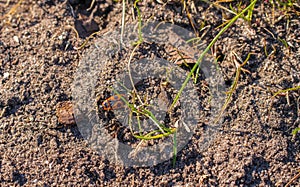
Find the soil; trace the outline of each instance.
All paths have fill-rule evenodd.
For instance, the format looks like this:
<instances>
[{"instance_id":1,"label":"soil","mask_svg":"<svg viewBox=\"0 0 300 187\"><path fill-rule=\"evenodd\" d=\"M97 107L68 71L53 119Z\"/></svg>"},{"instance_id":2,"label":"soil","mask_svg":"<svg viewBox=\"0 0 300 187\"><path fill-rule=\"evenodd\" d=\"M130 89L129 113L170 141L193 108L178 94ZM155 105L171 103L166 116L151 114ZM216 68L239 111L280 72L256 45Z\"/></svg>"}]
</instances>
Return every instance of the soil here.
<instances>
[{"instance_id":1,"label":"soil","mask_svg":"<svg viewBox=\"0 0 300 187\"><path fill-rule=\"evenodd\" d=\"M212 49L212 53L217 59L228 90L234 82L238 64L242 64L249 53L253 53L242 69L237 86L229 103L215 137L206 149L201 148L201 129L197 131L178 154L174 165L170 159L156 165L144 167L132 166L124 166L113 163L98 152L89 146L71 117L70 101L74 100L72 93L72 86L77 69L99 37L120 28L122 16L122 2L95 0L91 8L91 1L72 0L10 1L1 0L0 5L0 97L0 176L1 186L56 186L60 185L93 186L275 186L285 186L300 170L300 134L292 135L292 131L300 125L299 89L283 93L273 97L274 93L280 90L299 86L300 76L300 6L296 3L291 8L267 1L259 1L255 6L252 19L250 23L244 19L238 19L218 40ZM187 13L181 1L156 1L149 0L138 3L143 20L163 21L173 23L199 35L206 46L220 30L218 26L234 16L219 5L229 8L229 3L211 4L200 1L186 1ZM112 94L108 90L108 80L114 81L121 63L114 66L110 63L98 80L99 90L99 105ZM137 14L132 2L126 2L126 24L137 23ZM203 82L197 88L199 101L207 92ZM129 58L128 50L123 50L116 59ZM165 57L164 46L158 46L157 56ZM67 106L68 112L56 113L58 106ZM90 38L84 47L78 48L95 31L99 33ZM199 129L206 125L205 118L199 118ZM233 7L245 7L249 2L245 1L241 5L232 3ZM292 182L291 186L300 186L300 178ZM140 54L148 55L141 49ZM187 72L191 67L183 67ZM101 80L105 80L107 84L102 84ZM126 136L128 142L133 141ZM108 111L102 111L105 116ZM64 101L69 104L60 104ZM62 114L67 116L56 116Z\"/></svg>"}]
</instances>

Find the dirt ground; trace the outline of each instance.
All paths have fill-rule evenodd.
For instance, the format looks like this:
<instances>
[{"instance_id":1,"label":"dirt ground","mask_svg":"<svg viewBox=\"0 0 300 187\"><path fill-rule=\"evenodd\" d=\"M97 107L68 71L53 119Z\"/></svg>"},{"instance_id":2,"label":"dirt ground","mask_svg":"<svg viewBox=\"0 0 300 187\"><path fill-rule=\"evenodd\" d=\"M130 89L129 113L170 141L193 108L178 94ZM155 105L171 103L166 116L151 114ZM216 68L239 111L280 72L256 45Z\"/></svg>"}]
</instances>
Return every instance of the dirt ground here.
<instances>
[{"instance_id":1,"label":"dirt ground","mask_svg":"<svg viewBox=\"0 0 300 187\"><path fill-rule=\"evenodd\" d=\"M168 160L155 166L145 167L127 167L113 164L89 146L81 136L76 125L59 125L56 113L56 106L60 101L72 101L71 86L80 61L96 39L102 35L120 27L122 15L122 2L96 0L90 10L91 0L53 0L27 1L5 0L0 0L0 118L0 176L1 186L56 186L60 185L89 186L285 186L300 170L300 134L292 136L292 131L300 125L299 90L291 91L271 97L278 90L299 86L300 76L300 5L295 3L294 7L286 7L266 1L260 1L256 4L250 25L245 19L240 19L222 35L213 48L228 90L233 83L235 77L237 56L243 61L250 52L254 53L243 68L237 87L225 112L223 121L213 142L204 150L199 148L199 137L195 134L186 146L178 153L175 167L172 166L172 160ZM188 15L181 1L169 1L165 4L161 1L148 0L139 3L142 18L173 23L194 32L191 19L204 43L208 44L219 31L219 26L234 15L219 6L200 1L187 1ZM133 2L126 2L126 23L137 23L137 13L133 8ZM76 50L86 38L96 31L101 31L89 40L83 49ZM296 179L290 186L300 186L300 179ZM240 6L244 9L250 2L244 1ZM229 3L218 4L230 8ZM239 7L237 3L232 3L233 7ZM77 38L74 28L80 34Z\"/></svg>"}]
</instances>

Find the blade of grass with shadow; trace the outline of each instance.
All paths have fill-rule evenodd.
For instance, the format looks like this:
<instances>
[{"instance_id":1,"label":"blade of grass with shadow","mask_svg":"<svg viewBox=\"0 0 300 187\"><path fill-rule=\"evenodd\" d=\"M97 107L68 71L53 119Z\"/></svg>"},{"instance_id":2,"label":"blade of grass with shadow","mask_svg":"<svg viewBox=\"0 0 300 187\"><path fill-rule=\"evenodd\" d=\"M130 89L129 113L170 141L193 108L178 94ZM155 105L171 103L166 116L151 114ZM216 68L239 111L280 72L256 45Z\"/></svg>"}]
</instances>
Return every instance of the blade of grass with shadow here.
<instances>
[{"instance_id":1,"label":"blade of grass with shadow","mask_svg":"<svg viewBox=\"0 0 300 187\"><path fill-rule=\"evenodd\" d=\"M253 0L250 5L243 10L228 22L228 24L223 28L221 30L214 38L200 55L196 63L193 67L192 69L187 76L187 77L184 82L175 98L173 102L169 108L168 111L171 111L174 107L178 100L191 77L195 72L196 70L196 75L198 76L200 69L200 65L205 55L215 43L224 32L239 18L244 15L247 11L253 9L257 1L258 0ZM197 77L194 79L197 80Z\"/></svg>"}]
</instances>

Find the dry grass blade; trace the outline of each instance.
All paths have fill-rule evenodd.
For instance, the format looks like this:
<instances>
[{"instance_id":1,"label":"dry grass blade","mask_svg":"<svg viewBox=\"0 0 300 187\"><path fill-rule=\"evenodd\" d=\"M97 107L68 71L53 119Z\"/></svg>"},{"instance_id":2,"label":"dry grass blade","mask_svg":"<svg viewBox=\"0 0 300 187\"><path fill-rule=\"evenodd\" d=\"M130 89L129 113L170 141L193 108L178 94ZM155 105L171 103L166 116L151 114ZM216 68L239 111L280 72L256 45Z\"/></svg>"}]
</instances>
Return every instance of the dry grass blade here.
<instances>
[{"instance_id":1,"label":"dry grass blade","mask_svg":"<svg viewBox=\"0 0 300 187\"><path fill-rule=\"evenodd\" d=\"M276 92L275 92L271 98L271 103L269 108L268 109L268 120L270 117L270 112L273 105L273 101L276 96L282 96L282 95L286 96L288 104L289 102L289 94L287 94L291 91L295 91L300 89L300 86L295 86L297 87L287 88L289 89L280 90Z\"/></svg>"},{"instance_id":2,"label":"dry grass blade","mask_svg":"<svg viewBox=\"0 0 300 187\"><path fill-rule=\"evenodd\" d=\"M3 20L7 17L9 17L15 14L17 10L17 9L21 4L23 1L24 0L19 0L21 1L17 1L19 2L11 8L8 13L5 14L1 19ZM6 6L8 6L9 2L8 0ZM7 23L11 22L10 21L10 18L9 21Z\"/></svg>"},{"instance_id":3,"label":"dry grass blade","mask_svg":"<svg viewBox=\"0 0 300 187\"><path fill-rule=\"evenodd\" d=\"M92 1L89 8L86 10L89 11L93 8L95 1L96 0L92 0Z\"/></svg>"},{"instance_id":4,"label":"dry grass blade","mask_svg":"<svg viewBox=\"0 0 300 187\"><path fill-rule=\"evenodd\" d=\"M93 33L88 37L87 37L83 43L78 47L74 47L75 50L81 50L87 43L91 38L97 35L101 35L108 31L108 30L105 29L105 30L98 31ZM71 30L74 30L76 32L77 40L79 38L78 35L77 31L73 29Z\"/></svg>"},{"instance_id":5,"label":"dry grass blade","mask_svg":"<svg viewBox=\"0 0 300 187\"><path fill-rule=\"evenodd\" d=\"M295 86L297 87L294 87L282 90L277 91L272 97L277 97L275 96L279 95L283 93L286 93L290 91L295 91L299 89L300 89L300 86Z\"/></svg>"},{"instance_id":6,"label":"dry grass blade","mask_svg":"<svg viewBox=\"0 0 300 187\"><path fill-rule=\"evenodd\" d=\"M233 94L237 87L241 72L241 71L245 71L245 72L249 73L248 70L243 69L243 66L245 66L249 59L252 53L249 53L247 56L246 60L241 64L236 63L236 67L237 67L235 78L230 90L227 93L227 97L225 102L221 110L221 111L215 121L216 124L220 119L228 105Z\"/></svg>"},{"instance_id":7,"label":"dry grass blade","mask_svg":"<svg viewBox=\"0 0 300 187\"><path fill-rule=\"evenodd\" d=\"M298 174L297 174L284 186L286 187L290 186L296 179L300 177L300 172L299 170Z\"/></svg>"},{"instance_id":8,"label":"dry grass blade","mask_svg":"<svg viewBox=\"0 0 300 187\"><path fill-rule=\"evenodd\" d=\"M195 22L194 19L193 19L191 14L190 13L185 0L182 0L182 3L184 8L183 8L186 12L187 16L192 27L196 36L199 37L199 34L195 26Z\"/></svg>"}]
</instances>

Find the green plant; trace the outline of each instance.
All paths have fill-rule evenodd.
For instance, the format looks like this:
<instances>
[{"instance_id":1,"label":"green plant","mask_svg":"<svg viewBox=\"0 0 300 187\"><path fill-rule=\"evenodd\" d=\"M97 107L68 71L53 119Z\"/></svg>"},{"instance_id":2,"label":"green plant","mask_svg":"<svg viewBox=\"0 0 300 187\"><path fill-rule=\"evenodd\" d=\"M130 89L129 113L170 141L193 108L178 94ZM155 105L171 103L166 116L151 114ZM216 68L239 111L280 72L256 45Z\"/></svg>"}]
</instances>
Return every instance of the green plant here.
<instances>
[{"instance_id":1,"label":"green plant","mask_svg":"<svg viewBox=\"0 0 300 187\"><path fill-rule=\"evenodd\" d=\"M143 141L147 140L158 139L172 135L173 135L173 166L176 161L176 156L177 149L176 142L176 128L171 128L167 127L159 122L151 111L147 107L147 106L141 99L134 85L132 78L131 79L130 65L133 55L143 41L142 34L142 25L141 14L137 4L139 0L134 1L134 7L137 11L138 15L138 41L134 43L135 46L132 52L128 61L128 68L130 80L133 89L133 93L140 104L138 107L130 103L122 96L121 97L123 101L130 110L129 119L129 127L131 130L131 132L134 137ZM218 33L201 54L196 63L191 70L188 75L171 105L168 109L168 112L172 111L172 110L179 99L183 91L186 86L192 75L196 75L195 79L196 81L200 70L200 66L201 62L205 55L215 43L218 39L238 18L243 17L247 11L247 15L246 17L248 21L251 21L252 14L256 1L257 0L253 0L249 6L244 9L227 23L225 27ZM221 116L228 104L233 92L236 88L242 67L245 65L250 57L250 53L242 64L237 67L236 77L234 83L231 88L229 92L228 96L222 109L219 116ZM149 119L156 125L157 129L147 133L141 128L140 121L142 116L143 116ZM137 124L132 124L132 116L136 116L137 120ZM133 132L133 125L137 125L139 132ZM115 94L119 94L117 91L113 90ZM122 23L122 27L124 27L123 22ZM124 0L123 1L124 6ZM125 8L125 6L122 7Z\"/></svg>"},{"instance_id":2,"label":"green plant","mask_svg":"<svg viewBox=\"0 0 300 187\"><path fill-rule=\"evenodd\" d=\"M234 23L237 19L243 15L250 9L252 9L256 2L256 0L253 0L250 5L243 10L228 22L225 27L220 30L220 31L214 38L200 55L200 56L185 80L179 91L170 107L169 106L169 111L173 108L178 100L191 77L196 71L196 76L199 74L200 68L200 64L205 55L215 43L222 34ZM196 82L197 78L197 77L195 79ZM221 113L220 115L222 115Z\"/></svg>"},{"instance_id":3,"label":"green plant","mask_svg":"<svg viewBox=\"0 0 300 187\"><path fill-rule=\"evenodd\" d=\"M252 53L249 53L247 56L247 57L242 64L240 64L236 63L236 67L237 67L235 78L233 83L230 89L227 93L227 96L224 104L221 110L221 111L215 121L215 123L219 121L220 118L224 112L228 105L232 96L234 91L235 91L238 84L239 79L240 77L241 71L248 71L243 69L243 66L245 66L249 59Z\"/></svg>"},{"instance_id":4,"label":"green plant","mask_svg":"<svg viewBox=\"0 0 300 187\"><path fill-rule=\"evenodd\" d=\"M300 127L295 128L292 132L292 136L293 134L294 136L300 131Z\"/></svg>"},{"instance_id":5,"label":"green plant","mask_svg":"<svg viewBox=\"0 0 300 187\"><path fill-rule=\"evenodd\" d=\"M114 93L120 95L122 100L130 110L130 114L129 119L132 119L134 113L137 117L139 131L138 135L134 132L133 131L133 127L132 120L129 120L129 126L132 134L135 138L144 140L148 140L157 139L168 136L175 133L176 132L176 128L169 128L164 125L158 121L153 113L149 110L147 108L148 105L144 104L144 103L138 106L135 106L135 105L128 102L118 91L114 90L113 91ZM142 116L147 118L151 120L156 126L158 129L145 134L142 133L146 132L141 128L140 123L140 119Z\"/></svg>"},{"instance_id":6,"label":"green plant","mask_svg":"<svg viewBox=\"0 0 300 187\"><path fill-rule=\"evenodd\" d=\"M300 86L296 86L296 87L289 88L281 90L278 91L274 93L271 99L271 100L275 99L273 98L279 95L285 94L291 91L295 91L300 89ZM296 127L298 128L293 129L292 134L293 135L295 136L300 130L300 127ZM299 104L298 102L297 105L297 109L299 109ZM269 108L269 111L272 106L272 103ZM298 101L299 102L299 98Z\"/></svg>"},{"instance_id":7,"label":"green plant","mask_svg":"<svg viewBox=\"0 0 300 187\"><path fill-rule=\"evenodd\" d=\"M255 3L251 5L247 11L246 17L243 13L240 17L244 19L249 22L251 22L254 8L255 4ZM237 5L237 9L235 9L232 5L232 4L229 5L231 10L230 12L232 13L232 12L236 15L239 13L237 12L241 12L242 8L241 9L242 5L242 2L239 2ZM252 1L253 3L253 0Z\"/></svg>"},{"instance_id":8,"label":"green plant","mask_svg":"<svg viewBox=\"0 0 300 187\"><path fill-rule=\"evenodd\" d=\"M133 43L134 47L135 46L130 55L127 65L130 80L132 88L131 94L133 98L135 104L135 100L138 100L139 104L140 105L136 106L127 101L122 95L121 98L122 100L130 110L128 123L131 133L133 137L142 141L152 140L155 139L159 139L173 135L173 165L175 164L177 155L176 133L176 128L167 127L163 124L158 121L153 113L148 109L148 105L143 102L136 89L132 79L130 66L134 53L143 42L142 31L142 22L141 13L138 4L139 0L135 0L134 4L134 8L136 9L138 17L138 40ZM141 118L144 118L150 119L157 128L157 129L153 130L149 132L144 131L141 126ZM125 22L125 0L123 0L122 22L121 41L121 45L122 45ZM137 124L133 124L132 117L136 117L137 121ZM133 126L137 126L139 130L136 132L133 131ZM113 90L114 94L119 94L117 90Z\"/></svg>"}]
</instances>

